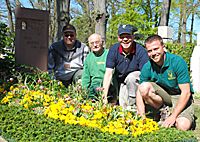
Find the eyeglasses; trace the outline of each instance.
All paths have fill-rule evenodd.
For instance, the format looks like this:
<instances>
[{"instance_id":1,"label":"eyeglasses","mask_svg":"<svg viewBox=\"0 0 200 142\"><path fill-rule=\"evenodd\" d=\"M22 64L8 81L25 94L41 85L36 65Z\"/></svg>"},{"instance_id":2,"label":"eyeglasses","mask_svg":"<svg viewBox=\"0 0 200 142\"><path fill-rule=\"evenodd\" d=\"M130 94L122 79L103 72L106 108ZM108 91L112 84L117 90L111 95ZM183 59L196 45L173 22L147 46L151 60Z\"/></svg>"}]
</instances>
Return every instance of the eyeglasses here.
<instances>
[{"instance_id":1,"label":"eyeglasses","mask_svg":"<svg viewBox=\"0 0 200 142\"><path fill-rule=\"evenodd\" d=\"M129 38L127 39L132 38L132 35L120 35L119 37L120 39Z\"/></svg>"},{"instance_id":2,"label":"eyeglasses","mask_svg":"<svg viewBox=\"0 0 200 142\"><path fill-rule=\"evenodd\" d=\"M102 42L100 41L96 41L92 42L90 42L88 43L92 45L96 44L100 44Z\"/></svg>"},{"instance_id":3,"label":"eyeglasses","mask_svg":"<svg viewBox=\"0 0 200 142\"><path fill-rule=\"evenodd\" d=\"M68 33L64 34L65 37L69 37L69 36L73 38L75 35L73 34L69 34Z\"/></svg>"}]
</instances>

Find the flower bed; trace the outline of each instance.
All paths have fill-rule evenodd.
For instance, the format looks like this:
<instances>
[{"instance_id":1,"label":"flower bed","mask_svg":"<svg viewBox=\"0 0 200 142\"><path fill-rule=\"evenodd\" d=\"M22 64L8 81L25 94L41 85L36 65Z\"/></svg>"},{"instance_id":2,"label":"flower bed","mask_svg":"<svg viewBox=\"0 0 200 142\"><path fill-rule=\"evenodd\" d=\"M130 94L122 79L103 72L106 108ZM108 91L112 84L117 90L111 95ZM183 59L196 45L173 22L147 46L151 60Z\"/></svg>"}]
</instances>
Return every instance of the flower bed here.
<instances>
[{"instance_id":1,"label":"flower bed","mask_svg":"<svg viewBox=\"0 0 200 142\"><path fill-rule=\"evenodd\" d=\"M157 123L151 119L147 119L143 120L137 117L136 112L129 112L124 110L119 106L103 105L101 101L93 102L84 98L81 94L81 90L77 96L72 97L68 94L56 94L52 91L48 90L40 80L39 86L38 87L38 83L35 88L40 88L43 86L41 90L31 90L26 87L22 84L15 85L15 87L11 86L6 96L2 99L1 103L11 105L18 105L22 106L27 109L29 108L38 113L41 113L50 118L55 119L62 121L66 124L71 124L75 125L78 124L82 126L97 128L104 132L127 135L137 136L143 134L152 132L158 130L159 128ZM62 85L59 81L59 83L62 88ZM79 87L74 87L75 89Z\"/></svg>"},{"instance_id":2,"label":"flower bed","mask_svg":"<svg viewBox=\"0 0 200 142\"><path fill-rule=\"evenodd\" d=\"M14 132L25 128L23 127L15 126L15 122L19 120L24 126L24 122L27 131L31 131L28 135L36 135L40 138L43 139L47 138L39 135L45 135L41 131L50 126L42 126L40 122L34 123L35 119L31 121L32 125L26 126L27 119L19 116L22 110L22 112L29 112L28 117L30 113L32 115L29 117L36 117L36 119L45 119L45 124L47 120L53 121L55 126L59 125L66 126L69 130L67 131L78 131L77 133L83 133L85 136L79 136L80 140L84 140L89 133L85 134L85 128L89 131L93 130L96 140L99 139L98 134L102 135L102 141L107 140L106 136L119 140L126 139L130 139L136 141L146 141L152 135L155 139L159 140L162 133L164 133L161 139L167 135L173 135L175 134L177 138L182 139L189 139L196 140L193 135L187 132L181 132L175 129L161 129L156 122L148 118L143 120L138 117L135 112L131 112L124 110L119 106L107 105L102 104L101 100L94 102L87 99L87 92L81 89L80 85L73 85L66 89L62 84L62 83L55 80L51 80L46 73L42 73L35 76L29 76L25 75L24 82L18 81L19 83L10 86L9 90L4 89L7 83L14 80L12 79L0 86L3 97L0 103L13 109L15 113L15 109L20 108L16 116L16 113L12 119L10 116L12 122L6 123L1 124L1 129L5 137L20 140L24 138L15 135ZM41 133L33 132L32 131L33 126L39 129ZM70 134L69 138L77 137L75 132L75 134ZM64 134L59 131L59 132L64 141L66 135L62 136ZM6 116L1 118L0 122L6 120ZM61 127L60 126L56 128L55 133ZM167 133L167 131L171 131L171 133ZM56 134L55 138L60 134ZM25 133L22 130L21 133ZM91 136L91 142L93 139ZM168 137L167 141L170 139ZM33 118L29 118L30 120ZM179 134L183 133L183 135Z\"/></svg>"}]
</instances>

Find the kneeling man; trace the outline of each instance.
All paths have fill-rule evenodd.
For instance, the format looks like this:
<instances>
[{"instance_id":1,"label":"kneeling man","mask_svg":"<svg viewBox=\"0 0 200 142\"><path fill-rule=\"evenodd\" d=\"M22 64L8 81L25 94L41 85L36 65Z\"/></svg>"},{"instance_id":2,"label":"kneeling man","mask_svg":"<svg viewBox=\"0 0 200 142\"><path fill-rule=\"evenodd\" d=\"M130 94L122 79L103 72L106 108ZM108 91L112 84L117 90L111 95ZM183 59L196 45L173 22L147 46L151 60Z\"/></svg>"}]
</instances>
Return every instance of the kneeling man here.
<instances>
[{"instance_id":1,"label":"kneeling man","mask_svg":"<svg viewBox=\"0 0 200 142\"><path fill-rule=\"evenodd\" d=\"M194 111L192 107L193 100L192 96L193 92L193 89L190 82L190 78L187 65L185 61L179 56L165 52L164 48L164 44L162 39L159 35L155 35L148 37L145 41L145 46L147 50L150 60L143 66L140 77L140 84L137 91L136 100L137 110L140 115L145 119L145 104L147 104L158 110L164 106L169 106L172 110L168 117L162 122L162 126L166 127L170 127L174 126L181 130L189 130L191 127L194 120Z\"/></svg>"}]
</instances>

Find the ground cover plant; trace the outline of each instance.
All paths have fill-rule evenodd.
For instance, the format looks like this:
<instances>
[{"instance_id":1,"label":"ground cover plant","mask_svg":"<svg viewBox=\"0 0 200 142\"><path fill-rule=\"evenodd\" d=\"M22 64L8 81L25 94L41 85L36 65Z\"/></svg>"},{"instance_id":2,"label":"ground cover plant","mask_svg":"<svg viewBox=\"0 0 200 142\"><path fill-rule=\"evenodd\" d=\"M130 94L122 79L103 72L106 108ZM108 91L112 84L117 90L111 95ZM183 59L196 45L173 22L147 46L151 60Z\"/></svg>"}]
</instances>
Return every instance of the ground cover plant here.
<instances>
[{"instance_id":1,"label":"ground cover plant","mask_svg":"<svg viewBox=\"0 0 200 142\"><path fill-rule=\"evenodd\" d=\"M20 74L16 77L17 81L13 79L9 79L3 84L10 84L9 89L1 89L1 94L2 98L1 103L1 110L2 114L0 118L1 123L0 125L1 135L10 141L86 141L107 141L108 139L112 141L167 141L198 141L190 131L187 132L179 131L173 128L169 129L160 128L157 123L151 119L142 120L133 112L124 111L118 106L114 106L110 105L104 106L101 101L93 102L87 99L87 92L81 89L80 85L71 85L68 89L63 86L61 82L49 78L47 73L28 74L20 75ZM18 82L13 84L10 82ZM6 86L2 84L1 86Z\"/></svg>"},{"instance_id":2,"label":"ground cover plant","mask_svg":"<svg viewBox=\"0 0 200 142\"><path fill-rule=\"evenodd\" d=\"M138 142L145 141L143 142L150 141L158 142L160 141L165 142L182 141L186 141L195 142L196 140L191 133L180 131L175 130L177 129L161 129L152 133L146 134L142 136L138 137L133 137L130 135L126 135L112 134L105 132L103 132L98 129L93 128L89 127L85 127L78 125L66 125L60 121L53 119L46 118L44 115L37 114L33 111L19 107L10 106L4 105L0 105L0 112L5 115L0 115L0 134L8 141L13 142L24 141L22 142L30 141L34 142L35 141L45 141L47 142L52 141L56 142L65 141L84 141L91 142L102 141L100 142L114 141L118 142L123 141L131 141Z\"/></svg>"}]
</instances>

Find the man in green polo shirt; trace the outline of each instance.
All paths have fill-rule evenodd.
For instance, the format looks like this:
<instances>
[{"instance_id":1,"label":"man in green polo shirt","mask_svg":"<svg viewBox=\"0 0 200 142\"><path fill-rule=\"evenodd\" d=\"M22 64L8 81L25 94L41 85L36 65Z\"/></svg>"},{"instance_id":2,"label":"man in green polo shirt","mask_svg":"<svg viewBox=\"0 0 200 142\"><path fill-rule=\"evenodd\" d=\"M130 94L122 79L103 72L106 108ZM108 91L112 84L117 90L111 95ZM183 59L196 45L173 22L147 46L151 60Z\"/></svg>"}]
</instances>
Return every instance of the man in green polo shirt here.
<instances>
[{"instance_id":1,"label":"man in green polo shirt","mask_svg":"<svg viewBox=\"0 0 200 142\"><path fill-rule=\"evenodd\" d=\"M84 63L84 67L82 77L82 87L88 90L88 97L91 99L96 100L100 97L101 93L103 90L102 86L103 84L104 75L106 70L106 60L108 52L108 49L104 48L103 45L103 40L100 34L95 33L91 35L90 35L88 39L89 46L91 50L91 51L86 58L85 62ZM117 102L117 97L118 91L116 85L117 87L117 81L116 83L115 77L113 77L111 87L110 85L108 96L108 102L111 103L116 104Z\"/></svg>"},{"instance_id":2,"label":"man in green polo shirt","mask_svg":"<svg viewBox=\"0 0 200 142\"><path fill-rule=\"evenodd\" d=\"M145 104L152 106L156 110L158 110L164 106L168 106L172 109L170 114L167 117L161 124L164 127L170 127L174 126L181 130L189 130L191 127L194 120L194 111L192 107L192 98L193 90L190 81L190 77L188 72L188 68L186 62L179 56L165 52L164 48L164 44L162 39L159 35L155 35L148 37L145 41L145 46L147 50L150 59L143 67L141 71L140 80L140 84L138 88L136 99L137 109L139 114L145 119Z\"/></svg>"}]
</instances>

